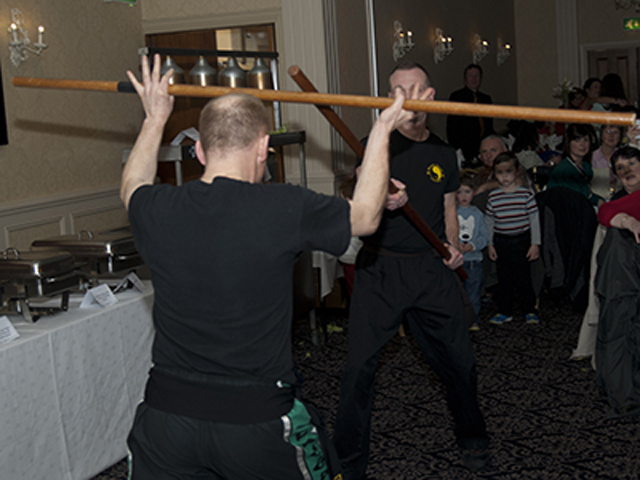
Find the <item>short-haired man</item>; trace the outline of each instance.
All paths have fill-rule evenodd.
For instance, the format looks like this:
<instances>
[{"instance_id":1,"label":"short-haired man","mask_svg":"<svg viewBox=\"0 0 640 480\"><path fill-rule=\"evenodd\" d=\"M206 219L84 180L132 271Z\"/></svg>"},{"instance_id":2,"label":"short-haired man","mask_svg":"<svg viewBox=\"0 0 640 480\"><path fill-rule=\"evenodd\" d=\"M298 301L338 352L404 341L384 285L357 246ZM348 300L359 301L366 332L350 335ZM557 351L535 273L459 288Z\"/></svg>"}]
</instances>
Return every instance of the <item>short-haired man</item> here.
<instances>
[{"instance_id":1,"label":"short-haired man","mask_svg":"<svg viewBox=\"0 0 640 480\"><path fill-rule=\"evenodd\" d=\"M363 238L364 244L357 257L355 280L349 319L348 360L342 379L340 402L336 422L334 440L345 470L354 480L364 478L368 461L375 372L382 348L394 336L405 316L426 361L441 378L447 389L447 399L454 419L456 439L466 465L476 470L485 464L488 441L484 420L477 403L476 366L460 289L453 270L462 265L462 254L451 245L458 245L458 228L455 195L460 186L455 151L426 128L427 113L418 112L392 132L389 146L391 175L400 191L389 196L381 224L374 234ZM435 93L425 69L416 63L406 62L397 66L390 75L390 91L400 88L411 98L433 100ZM407 202L407 193L411 197L412 205L439 237L447 242L452 256L448 262L439 258L429 243L398 209Z\"/></svg>"},{"instance_id":2,"label":"short-haired man","mask_svg":"<svg viewBox=\"0 0 640 480\"><path fill-rule=\"evenodd\" d=\"M267 156L269 120L261 101L246 95L230 95L208 102L200 116L201 140L196 143L196 154L205 167L201 179L179 186L153 185L162 133L174 103L167 90L170 73L160 76L160 58L156 55L152 72L143 57L141 85L131 72L127 73L142 101L146 117L122 176L121 197L127 208L138 249L151 271L155 293L153 317L156 332L152 352L153 364L146 387L144 402L138 407L129 439L131 478L138 480L187 479L330 479L326 461L306 407L293 396L294 375L291 354L293 266L301 250L320 249L339 256L347 247L351 236L372 233L378 225L388 185L388 138L395 125L410 115L400 108L404 98L401 92L392 106L383 112L371 131L372 146L366 151L362 174L352 201L321 195L292 185L261 185Z\"/></svg>"},{"instance_id":3,"label":"short-haired man","mask_svg":"<svg viewBox=\"0 0 640 480\"><path fill-rule=\"evenodd\" d=\"M461 149L465 159L465 167L476 167L473 161L479 150L480 141L487 135L494 133L492 118L450 115L447 118L447 142L457 150ZM482 82L483 72L481 67L476 64L470 64L465 69L463 74L464 82L464 87L451 93L449 100L456 102L489 104L493 101L490 96L479 91Z\"/></svg>"}]
</instances>

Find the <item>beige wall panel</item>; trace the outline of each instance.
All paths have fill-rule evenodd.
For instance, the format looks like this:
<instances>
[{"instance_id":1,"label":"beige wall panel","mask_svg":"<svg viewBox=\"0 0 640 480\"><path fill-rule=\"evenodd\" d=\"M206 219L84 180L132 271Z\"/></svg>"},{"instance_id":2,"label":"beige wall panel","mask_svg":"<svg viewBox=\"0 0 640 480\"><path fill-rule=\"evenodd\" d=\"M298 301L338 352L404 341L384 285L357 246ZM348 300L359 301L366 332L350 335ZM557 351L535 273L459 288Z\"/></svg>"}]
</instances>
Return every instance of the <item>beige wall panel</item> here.
<instances>
[{"instance_id":1,"label":"beige wall panel","mask_svg":"<svg viewBox=\"0 0 640 480\"><path fill-rule=\"evenodd\" d=\"M30 250L31 244L35 239L46 238L59 235L61 234L61 219L52 219L50 222L40 223L36 225L17 226L8 230L8 242L10 246L16 248L21 251L26 251Z\"/></svg>"},{"instance_id":2,"label":"beige wall panel","mask_svg":"<svg viewBox=\"0 0 640 480\"><path fill-rule=\"evenodd\" d=\"M636 42L640 43L640 31L625 31L623 28L623 19L630 17L639 17L640 14L636 13L634 8L626 10L617 10L613 0L609 1L597 0L580 0L578 3L578 18L579 42L582 44L597 43L620 42Z\"/></svg>"},{"instance_id":3,"label":"beige wall panel","mask_svg":"<svg viewBox=\"0 0 640 480\"><path fill-rule=\"evenodd\" d=\"M10 83L13 76L115 80L125 80L125 69L138 69L137 48L142 45L140 5L132 7L123 4L81 0L50 1L44 0L23 0L16 2L0 1L0 25L9 25L11 7L20 7L32 41L36 40L36 26L41 23L46 27L44 40L50 47L39 56L32 56L17 68L9 62L7 44L9 35L0 35L0 44L5 102L9 135L9 146L0 146L0 204L117 184L120 178L122 149L132 144L142 118L142 112L136 96L101 93L53 91L14 88Z\"/></svg>"},{"instance_id":4,"label":"beige wall panel","mask_svg":"<svg viewBox=\"0 0 640 480\"><path fill-rule=\"evenodd\" d=\"M128 224L128 218L126 210L122 208L113 209L102 211L78 214L75 214L73 218L73 225L75 233L85 230L89 231L93 233L97 233L129 225Z\"/></svg>"},{"instance_id":5,"label":"beige wall panel","mask_svg":"<svg viewBox=\"0 0 640 480\"><path fill-rule=\"evenodd\" d=\"M154 21L163 19L187 17L213 15L221 15L255 11L280 7L281 0L209 0L205 1L199 0L140 0L142 11L142 16L144 21Z\"/></svg>"},{"instance_id":6,"label":"beige wall panel","mask_svg":"<svg viewBox=\"0 0 640 480\"><path fill-rule=\"evenodd\" d=\"M380 94L386 96L388 88L388 73L395 64L392 54L394 20L400 21L405 29L413 32L416 47L403 58L423 64L429 72L437 92L436 99L447 100L451 92L463 87L462 77L464 68L472 61L472 42L474 34L479 34L490 43L490 53L480 63L484 71L482 91L492 96L495 104L514 104L517 100L516 58L514 54L501 66L497 67L496 50L497 37L501 37L505 43L514 44L516 53L520 47L515 37L513 0L486 0L446 2L426 1L422 2L375 0L374 4L376 20ZM454 52L439 64L434 63L433 44L436 28L442 28L444 34L453 38ZM433 131L445 139L446 115L431 115L429 122ZM495 121L495 127L499 128L504 125L504 121Z\"/></svg>"},{"instance_id":7,"label":"beige wall panel","mask_svg":"<svg viewBox=\"0 0 640 480\"><path fill-rule=\"evenodd\" d=\"M545 107L554 107L558 106L557 100L553 98L553 89L557 84L557 55L556 46L557 42L555 12L555 0L540 0L533 2L526 0L514 0L516 41L515 46L515 52L517 63L518 104L523 105Z\"/></svg>"}]
</instances>

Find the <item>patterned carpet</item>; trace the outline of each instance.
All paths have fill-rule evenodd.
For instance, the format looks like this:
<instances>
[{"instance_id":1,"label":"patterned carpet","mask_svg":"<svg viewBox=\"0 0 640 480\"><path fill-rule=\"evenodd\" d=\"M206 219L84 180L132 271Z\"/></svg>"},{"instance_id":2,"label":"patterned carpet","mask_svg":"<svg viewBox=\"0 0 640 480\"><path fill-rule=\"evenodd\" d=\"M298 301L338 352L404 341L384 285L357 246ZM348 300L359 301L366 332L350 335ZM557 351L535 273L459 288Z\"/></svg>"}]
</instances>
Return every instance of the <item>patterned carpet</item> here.
<instances>
[{"instance_id":1,"label":"patterned carpet","mask_svg":"<svg viewBox=\"0 0 640 480\"><path fill-rule=\"evenodd\" d=\"M478 364L480 401L492 439L490 466L476 475L463 467L454 444L451 422L441 385L422 360L417 347L409 334L405 337L396 336L385 348L377 375L373 419L372 452L368 475L374 479L471 479L476 478L505 479L638 479L640 475L640 417L605 420L606 398L593 381L594 375L588 360L568 360L577 340L581 317L566 306L556 304L549 298L543 298L541 304L541 325L527 325L517 315L513 322L500 326L488 324L489 308L483 307L481 330L472 334ZM305 381L304 396L321 409L331 429L338 402L340 375L346 356L346 319L342 311L325 311L323 317L329 324L344 328L344 332L330 332L326 345L321 348L311 345L308 325L302 321L296 325L294 350L296 361ZM95 478L100 480L126 479L126 464L124 460Z\"/></svg>"}]
</instances>

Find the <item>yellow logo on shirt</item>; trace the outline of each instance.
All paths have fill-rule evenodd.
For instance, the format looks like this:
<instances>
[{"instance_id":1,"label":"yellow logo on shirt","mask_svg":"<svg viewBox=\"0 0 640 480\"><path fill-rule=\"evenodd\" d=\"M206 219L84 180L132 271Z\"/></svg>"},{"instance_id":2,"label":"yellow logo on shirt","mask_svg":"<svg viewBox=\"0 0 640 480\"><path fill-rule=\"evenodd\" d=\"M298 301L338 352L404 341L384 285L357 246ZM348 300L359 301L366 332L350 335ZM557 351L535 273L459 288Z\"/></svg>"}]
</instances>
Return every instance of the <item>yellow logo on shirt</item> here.
<instances>
[{"instance_id":1,"label":"yellow logo on shirt","mask_svg":"<svg viewBox=\"0 0 640 480\"><path fill-rule=\"evenodd\" d=\"M438 165L436 164L432 164L427 168L426 173L433 182L440 183L445 176L443 169Z\"/></svg>"}]
</instances>

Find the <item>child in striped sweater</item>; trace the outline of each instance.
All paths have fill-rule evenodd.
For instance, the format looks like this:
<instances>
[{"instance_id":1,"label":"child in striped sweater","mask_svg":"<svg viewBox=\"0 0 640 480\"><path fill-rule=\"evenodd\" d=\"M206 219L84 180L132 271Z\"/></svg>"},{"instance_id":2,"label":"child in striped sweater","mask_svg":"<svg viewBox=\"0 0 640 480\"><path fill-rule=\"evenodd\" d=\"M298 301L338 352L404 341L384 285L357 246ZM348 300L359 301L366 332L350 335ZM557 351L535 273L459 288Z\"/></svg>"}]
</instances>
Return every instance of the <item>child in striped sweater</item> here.
<instances>
[{"instance_id":1,"label":"child in striped sweater","mask_svg":"<svg viewBox=\"0 0 640 480\"><path fill-rule=\"evenodd\" d=\"M498 283L495 299L498 311L489 321L495 324L501 324L513 320L513 306L516 294L520 296L520 305L525 314L526 322L532 324L540 323L536 306L536 298L532 284L530 263L538 258L541 235L538 209L533 192L529 189L518 185L516 181L519 164L516 156L511 152L504 152L496 157L493 165L494 175L500 186L489 194L485 215L486 224L489 235L488 250L489 258L496 262Z\"/></svg>"}]
</instances>

